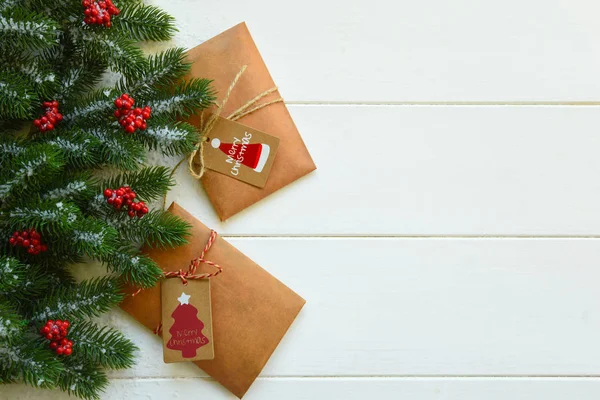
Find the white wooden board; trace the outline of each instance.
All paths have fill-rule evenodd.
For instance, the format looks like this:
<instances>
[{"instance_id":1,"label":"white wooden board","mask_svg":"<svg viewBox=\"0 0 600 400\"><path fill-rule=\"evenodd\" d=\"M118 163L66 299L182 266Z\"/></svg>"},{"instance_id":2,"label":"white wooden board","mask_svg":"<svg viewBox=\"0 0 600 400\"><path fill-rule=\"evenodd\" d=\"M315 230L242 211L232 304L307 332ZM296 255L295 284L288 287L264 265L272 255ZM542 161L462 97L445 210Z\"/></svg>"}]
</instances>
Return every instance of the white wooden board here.
<instances>
[{"instance_id":1,"label":"white wooden board","mask_svg":"<svg viewBox=\"0 0 600 400\"><path fill-rule=\"evenodd\" d=\"M288 101L319 102L531 102L600 101L600 82L597 78L600 62L597 46L600 29L597 19L600 3L593 0L508 0L497 2L470 0L441 0L417 1L377 0L373 1L321 0L288 1L272 0L238 1L152 0L176 17L180 28L176 43L190 48L242 21L246 21L277 84Z\"/></svg>"},{"instance_id":2,"label":"white wooden board","mask_svg":"<svg viewBox=\"0 0 600 400\"><path fill-rule=\"evenodd\" d=\"M291 400L360 400L369 399L386 400L409 399L464 400L541 400L596 400L600 394L600 378L545 378L541 379L463 378L319 378L259 378L244 398L246 400L280 399ZM105 399L135 399L154 400L177 399L196 399L235 400L236 398L222 389L211 380L198 378L186 379L169 379L113 380L105 395ZM68 395L46 391L35 390L24 386L16 386L9 389L8 393L10 400L73 400Z\"/></svg>"},{"instance_id":3,"label":"white wooden board","mask_svg":"<svg viewBox=\"0 0 600 400\"><path fill-rule=\"evenodd\" d=\"M219 222L201 186L182 167L177 176L179 186L173 189L169 198L178 202L219 232L234 235L349 235L485 236L490 235L527 236L600 235L600 121L600 107L540 106L444 106L291 106L291 111L318 167L316 171L223 223Z\"/></svg>"},{"instance_id":4,"label":"white wooden board","mask_svg":"<svg viewBox=\"0 0 600 400\"><path fill-rule=\"evenodd\" d=\"M307 305L246 397L251 400L409 399L414 400L596 400L600 394L600 306L598 290L600 279L600 157L600 97L599 2L591 0L419 1L306 0L301 2L273 0L240 1L150 0L177 17L179 32L172 43L190 48L245 19L318 166L317 171L226 222L219 223L201 187L181 170L169 199L177 201L307 299ZM103 399L234 399L193 365L163 365L158 340L123 313L116 311L105 317L109 324L123 330L142 348L135 368L111 373L112 383ZM67 399L67 395L14 385L0 387L0 400Z\"/></svg>"}]
</instances>

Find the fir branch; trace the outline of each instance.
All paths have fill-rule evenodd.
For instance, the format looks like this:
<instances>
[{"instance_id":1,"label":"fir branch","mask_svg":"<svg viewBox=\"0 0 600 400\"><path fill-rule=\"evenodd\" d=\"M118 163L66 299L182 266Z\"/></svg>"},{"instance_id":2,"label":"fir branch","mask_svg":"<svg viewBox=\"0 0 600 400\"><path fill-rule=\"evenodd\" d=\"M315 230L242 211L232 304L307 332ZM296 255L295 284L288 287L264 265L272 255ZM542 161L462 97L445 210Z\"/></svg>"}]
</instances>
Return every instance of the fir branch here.
<instances>
[{"instance_id":1,"label":"fir branch","mask_svg":"<svg viewBox=\"0 0 600 400\"><path fill-rule=\"evenodd\" d=\"M41 199L45 200L62 201L68 201L77 203L81 200L93 198L94 192L94 184L90 174L86 172L81 174L61 176L59 179L54 181L52 186L45 191L41 193Z\"/></svg>"},{"instance_id":2,"label":"fir branch","mask_svg":"<svg viewBox=\"0 0 600 400\"><path fill-rule=\"evenodd\" d=\"M0 135L0 167L4 168L8 165L6 164L15 157L25 152L26 148L24 144L21 140L16 140L7 137L3 135Z\"/></svg>"},{"instance_id":3,"label":"fir branch","mask_svg":"<svg viewBox=\"0 0 600 400\"><path fill-rule=\"evenodd\" d=\"M9 257L0 257L0 294L7 298L20 301L38 297L44 293L50 286L50 282L45 271L42 271L39 266L35 266L24 264L15 258Z\"/></svg>"},{"instance_id":4,"label":"fir branch","mask_svg":"<svg viewBox=\"0 0 600 400\"><path fill-rule=\"evenodd\" d=\"M71 229L80 216L78 207L67 202L61 202L45 201L34 205L22 206L16 207L3 213L3 216L12 229L21 229L24 227L35 228L36 230L59 234L63 234Z\"/></svg>"},{"instance_id":5,"label":"fir branch","mask_svg":"<svg viewBox=\"0 0 600 400\"><path fill-rule=\"evenodd\" d=\"M107 277L85 281L69 288L58 288L45 298L40 299L36 308L32 315L32 320L42 323L49 319L80 319L88 317L96 317L105 312L122 301L123 297L118 282L113 278Z\"/></svg>"},{"instance_id":6,"label":"fir branch","mask_svg":"<svg viewBox=\"0 0 600 400\"><path fill-rule=\"evenodd\" d=\"M211 105L214 100L214 96L210 86L211 81L204 79L194 79L177 84L174 88L172 93L168 92L159 93L146 103L152 108L152 113L153 117L169 117L174 118L190 116Z\"/></svg>"},{"instance_id":7,"label":"fir branch","mask_svg":"<svg viewBox=\"0 0 600 400\"><path fill-rule=\"evenodd\" d=\"M126 36L104 32L95 34L87 30L83 30L78 38L82 39L81 43L84 49L85 53L100 60L107 63L112 70L119 72L126 76L136 74L143 66L147 62L140 48L136 45L135 41Z\"/></svg>"},{"instance_id":8,"label":"fir branch","mask_svg":"<svg viewBox=\"0 0 600 400\"><path fill-rule=\"evenodd\" d=\"M32 116L33 104L37 100L31 88L24 79L2 72L0 75L0 119L25 119Z\"/></svg>"},{"instance_id":9,"label":"fir branch","mask_svg":"<svg viewBox=\"0 0 600 400\"><path fill-rule=\"evenodd\" d=\"M5 342L21 339L24 329L27 325L27 321L21 317L8 301L0 298L0 342L4 341Z\"/></svg>"},{"instance_id":10,"label":"fir branch","mask_svg":"<svg viewBox=\"0 0 600 400\"><path fill-rule=\"evenodd\" d=\"M170 176L170 170L163 166L145 167L138 171L124 173L116 176L101 184L98 191L101 192L106 188L116 189L122 186L129 186L135 191L138 198L144 201L148 201L158 199L165 195L174 184L174 180Z\"/></svg>"},{"instance_id":11,"label":"fir branch","mask_svg":"<svg viewBox=\"0 0 600 400\"><path fill-rule=\"evenodd\" d=\"M3 169L0 179L0 201L5 201L9 196L25 188L32 189L39 188L59 172L63 165L63 160L59 151L51 146L47 145L37 145L29 147L21 154L13 160L9 168Z\"/></svg>"},{"instance_id":12,"label":"fir branch","mask_svg":"<svg viewBox=\"0 0 600 400\"><path fill-rule=\"evenodd\" d=\"M104 260L106 262L108 269L116 273L123 278L126 283L139 287L146 288L153 287L159 280L163 276L162 271L152 259L144 255L139 254L139 252L130 248L122 248Z\"/></svg>"},{"instance_id":13,"label":"fir branch","mask_svg":"<svg viewBox=\"0 0 600 400\"><path fill-rule=\"evenodd\" d=\"M72 233L72 245L78 252L82 252L90 257L95 258L105 257L113 253L117 245L117 240L118 234L116 230L99 220L92 218L79 220L75 226Z\"/></svg>"},{"instance_id":14,"label":"fir branch","mask_svg":"<svg viewBox=\"0 0 600 400\"><path fill-rule=\"evenodd\" d=\"M100 144L102 161L126 170L135 170L144 162L145 156L145 152L143 146L124 132L116 130L109 131L97 128L85 131L99 140Z\"/></svg>"},{"instance_id":15,"label":"fir branch","mask_svg":"<svg viewBox=\"0 0 600 400\"><path fill-rule=\"evenodd\" d=\"M25 8L18 7L7 11L0 15L0 37L2 37L3 45L10 48L28 48L34 50L40 50L57 44L57 27L54 21L36 13L27 11Z\"/></svg>"},{"instance_id":16,"label":"fir branch","mask_svg":"<svg viewBox=\"0 0 600 400\"><path fill-rule=\"evenodd\" d=\"M18 75L32 87L39 97L47 99L52 98L58 87L56 76L50 64L41 59L17 50L7 50L0 59L0 68L13 76Z\"/></svg>"},{"instance_id":17,"label":"fir branch","mask_svg":"<svg viewBox=\"0 0 600 400\"><path fill-rule=\"evenodd\" d=\"M135 345L123 335L114 329L106 327L100 327L90 322L87 321L73 324L69 332L69 337L74 343L73 348L74 352L83 358L107 368L116 369L130 368L134 363L134 352L138 349Z\"/></svg>"},{"instance_id":18,"label":"fir branch","mask_svg":"<svg viewBox=\"0 0 600 400\"><path fill-rule=\"evenodd\" d=\"M121 225L119 232L124 239L137 243L145 244L152 247L176 247L187 243L186 237L189 233L190 225L185 221L166 211L153 210L143 217L138 219L130 219ZM128 215L120 216L121 220Z\"/></svg>"},{"instance_id":19,"label":"fir branch","mask_svg":"<svg viewBox=\"0 0 600 400\"><path fill-rule=\"evenodd\" d=\"M61 89L59 98L64 99L68 102L81 98L83 94L87 93L95 87L100 81L108 65L105 61L95 58L82 55L74 55L73 58L79 61L69 65L60 73L59 80L61 84Z\"/></svg>"},{"instance_id":20,"label":"fir branch","mask_svg":"<svg viewBox=\"0 0 600 400\"><path fill-rule=\"evenodd\" d=\"M182 122L178 122L173 124L163 124L157 125L151 124L146 130L135 134L135 138L142 142L151 149L160 149L164 155L170 156L188 154L194 149L195 145L199 138L196 128L188 123Z\"/></svg>"},{"instance_id":21,"label":"fir branch","mask_svg":"<svg viewBox=\"0 0 600 400\"><path fill-rule=\"evenodd\" d=\"M172 48L157 54L149 56L148 61L135 75L127 78L123 77L118 86L121 92L131 94L135 97L140 95L144 96L155 92L158 87L168 87L174 84L188 72L190 68L190 64L185 62L185 50L182 48Z\"/></svg>"},{"instance_id":22,"label":"fir branch","mask_svg":"<svg viewBox=\"0 0 600 400\"><path fill-rule=\"evenodd\" d=\"M91 120L105 119L111 114L114 107L113 101L118 95L115 90L105 89L93 92L79 101L75 107L67 108L63 114L63 123L71 125L79 125L87 123Z\"/></svg>"},{"instance_id":23,"label":"fir branch","mask_svg":"<svg viewBox=\"0 0 600 400\"><path fill-rule=\"evenodd\" d=\"M54 388L59 375L64 370L63 365L52 353L47 347L29 337L25 337L18 343L0 342L0 368L6 376L12 376L14 380L19 379L25 383L35 387L48 388Z\"/></svg>"},{"instance_id":24,"label":"fir branch","mask_svg":"<svg viewBox=\"0 0 600 400\"><path fill-rule=\"evenodd\" d=\"M101 161L99 155L100 141L95 137L88 135L81 131L72 131L70 132L65 132L52 136L48 134L43 142L50 144L59 149L63 155L64 161L72 166L79 168L87 168L98 165Z\"/></svg>"},{"instance_id":25,"label":"fir branch","mask_svg":"<svg viewBox=\"0 0 600 400\"><path fill-rule=\"evenodd\" d=\"M102 393L108 385L108 380L105 373L96 366L90 363L82 357L75 356L69 358L64 361L64 368L58 378L58 385L62 390L79 397L88 400L99 400L101 391Z\"/></svg>"},{"instance_id":26,"label":"fir branch","mask_svg":"<svg viewBox=\"0 0 600 400\"><path fill-rule=\"evenodd\" d=\"M137 41L164 41L172 38L173 33L177 31L174 24L174 18L157 7L135 2L121 4L120 15L114 18L113 29L120 31L120 33Z\"/></svg>"}]
</instances>

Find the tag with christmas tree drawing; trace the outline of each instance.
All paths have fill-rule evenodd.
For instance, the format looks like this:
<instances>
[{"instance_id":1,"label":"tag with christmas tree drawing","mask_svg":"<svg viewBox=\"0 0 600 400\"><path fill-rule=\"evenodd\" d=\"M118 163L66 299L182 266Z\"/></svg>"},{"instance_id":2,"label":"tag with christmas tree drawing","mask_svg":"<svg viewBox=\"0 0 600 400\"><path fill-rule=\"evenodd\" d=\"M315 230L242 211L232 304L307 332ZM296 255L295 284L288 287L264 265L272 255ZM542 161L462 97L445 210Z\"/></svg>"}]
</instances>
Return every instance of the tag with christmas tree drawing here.
<instances>
[{"instance_id":1,"label":"tag with christmas tree drawing","mask_svg":"<svg viewBox=\"0 0 600 400\"><path fill-rule=\"evenodd\" d=\"M212 327L212 316L210 296L210 279L188 280L188 284L184 285L180 279L164 279L161 285L162 319L162 330L164 363L200 360L214 360L214 349Z\"/></svg>"},{"instance_id":2,"label":"tag with christmas tree drawing","mask_svg":"<svg viewBox=\"0 0 600 400\"><path fill-rule=\"evenodd\" d=\"M279 138L227 119L219 117L215 125L209 133L209 143L204 146L203 154L205 167L261 188L265 187L279 144Z\"/></svg>"}]
</instances>

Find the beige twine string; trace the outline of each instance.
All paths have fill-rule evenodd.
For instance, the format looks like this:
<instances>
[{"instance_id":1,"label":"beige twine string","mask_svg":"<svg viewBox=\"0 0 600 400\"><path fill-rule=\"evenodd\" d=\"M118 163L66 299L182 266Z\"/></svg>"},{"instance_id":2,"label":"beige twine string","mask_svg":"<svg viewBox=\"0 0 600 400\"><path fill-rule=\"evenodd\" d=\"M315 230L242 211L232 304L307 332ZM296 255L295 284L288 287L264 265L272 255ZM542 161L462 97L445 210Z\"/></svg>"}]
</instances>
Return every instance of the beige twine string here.
<instances>
[{"instance_id":1,"label":"beige twine string","mask_svg":"<svg viewBox=\"0 0 600 400\"><path fill-rule=\"evenodd\" d=\"M201 118L201 139L197 144L194 150L190 155L188 159L188 169L190 173L194 178L199 179L202 177L205 171L203 151L205 143L209 140L208 135L216 123L224 107L227 103L231 93L248 66L244 65L231 83L222 102L217 104L217 107L204 125ZM249 114L276 103L283 102L283 98L278 98L272 101L256 105L259 100L276 91L278 87L273 87L258 95L230 114L226 119L235 121Z\"/></svg>"},{"instance_id":2,"label":"beige twine string","mask_svg":"<svg viewBox=\"0 0 600 400\"><path fill-rule=\"evenodd\" d=\"M218 106L204 125L204 112L200 116L200 139L189 157L185 157L177 163L171 172L170 177L172 177L180 165L188 158L188 170L195 179L199 179L203 176L205 171L204 160L204 144L209 140L208 135L218 120L224 107L228 101L231 93L241 77L247 68L245 64L240 70L231 83L224 98L221 103L216 103ZM281 97L268 102L256 105L257 102L266 96L278 90L275 86L259 94L226 117L227 120L236 121L247 115L266 107L284 101ZM166 195L163 199L163 208L166 208ZM197 172L196 167L200 167Z\"/></svg>"}]
</instances>

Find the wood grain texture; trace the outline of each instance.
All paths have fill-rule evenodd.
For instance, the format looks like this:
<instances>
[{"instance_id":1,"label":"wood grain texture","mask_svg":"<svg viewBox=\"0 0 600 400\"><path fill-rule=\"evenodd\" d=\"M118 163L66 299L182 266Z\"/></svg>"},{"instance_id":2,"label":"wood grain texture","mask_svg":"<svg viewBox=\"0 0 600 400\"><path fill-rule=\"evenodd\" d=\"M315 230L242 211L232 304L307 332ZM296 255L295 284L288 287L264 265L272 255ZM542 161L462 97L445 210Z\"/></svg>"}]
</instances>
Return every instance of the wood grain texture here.
<instances>
[{"instance_id":1,"label":"wood grain texture","mask_svg":"<svg viewBox=\"0 0 600 400\"><path fill-rule=\"evenodd\" d=\"M503 235L600 235L600 184L597 178L600 167L600 107L536 106L525 107L455 106L291 106L291 111L318 167L316 171L223 223L219 222L200 185L182 168L177 176L178 185L169 196L220 233L236 235Z\"/></svg>"},{"instance_id":2,"label":"wood grain texture","mask_svg":"<svg viewBox=\"0 0 600 400\"><path fill-rule=\"evenodd\" d=\"M403 239L233 238L230 242L283 282L309 300L261 374L268 377L371 376L454 376L476 375L497 376L532 376L541 375L564 376L600 375L600 349L597 345L597 333L600 329L598 306L597 283L600 279L600 239ZM141 349L138 363L133 369L111 373L115 377L193 377L206 376L190 364L163 364L161 340L122 312L110 314L109 323L134 338Z\"/></svg>"},{"instance_id":3,"label":"wood grain texture","mask_svg":"<svg viewBox=\"0 0 600 400\"><path fill-rule=\"evenodd\" d=\"M541 400L596 400L600 394L600 378L545 378L541 379L465 378L319 378L259 378L244 399L249 400L279 399L292 400L313 400L317 399L338 400L363 400L369 398L380 400L415 399L465 400ZM231 400L237 399L226 392L211 380L202 378L175 379L113 380L104 397L108 399L135 399L154 400L177 399L198 399ZM66 394L32 389L28 387L12 385L5 393L10 400L73 400Z\"/></svg>"},{"instance_id":4,"label":"wood grain texture","mask_svg":"<svg viewBox=\"0 0 600 400\"><path fill-rule=\"evenodd\" d=\"M176 16L179 32L172 43L190 48L242 21L246 21L319 169L228 221L219 222L200 185L180 170L177 175L178 185L169 196L225 236L243 252L308 300L306 306L245 399L280 400L382 399L441 400L596 400L600 395L600 318L597 286L600 281L600 186L598 182L600 138L600 53L598 49L600 3L592 0L509 0L490 3L472 0L391 1L305 0L301 2L270 0L232 1L149 0ZM103 319L126 333L141 349L135 368L110 373L111 385L102 399L234 399L224 389L191 364L163 364L160 340L124 313L115 310ZM13 384L0 388L1 400L67 400L68 395ZM79 276L99 274L102 269L85 266Z\"/></svg>"},{"instance_id":5,"label":"wood grain texture","mask_svg":"<svg viewBox=\"0 0 600 400\"><path fill-rule=\"evenodd\" d=\"M507 0L495 3L472 0L433 0L425 2L391 1L308 0L299 2L272 0L204 2L185 0L152 0L176 17L180 28L176 41L189 49L241 21L246 21L273 76L287 101L318 102L478 102L600 101L600 81L596 79L600 64L596 42L600 32L596 16L600 11L600 4L593 0Z\"/></svg>"}]
</instances>

